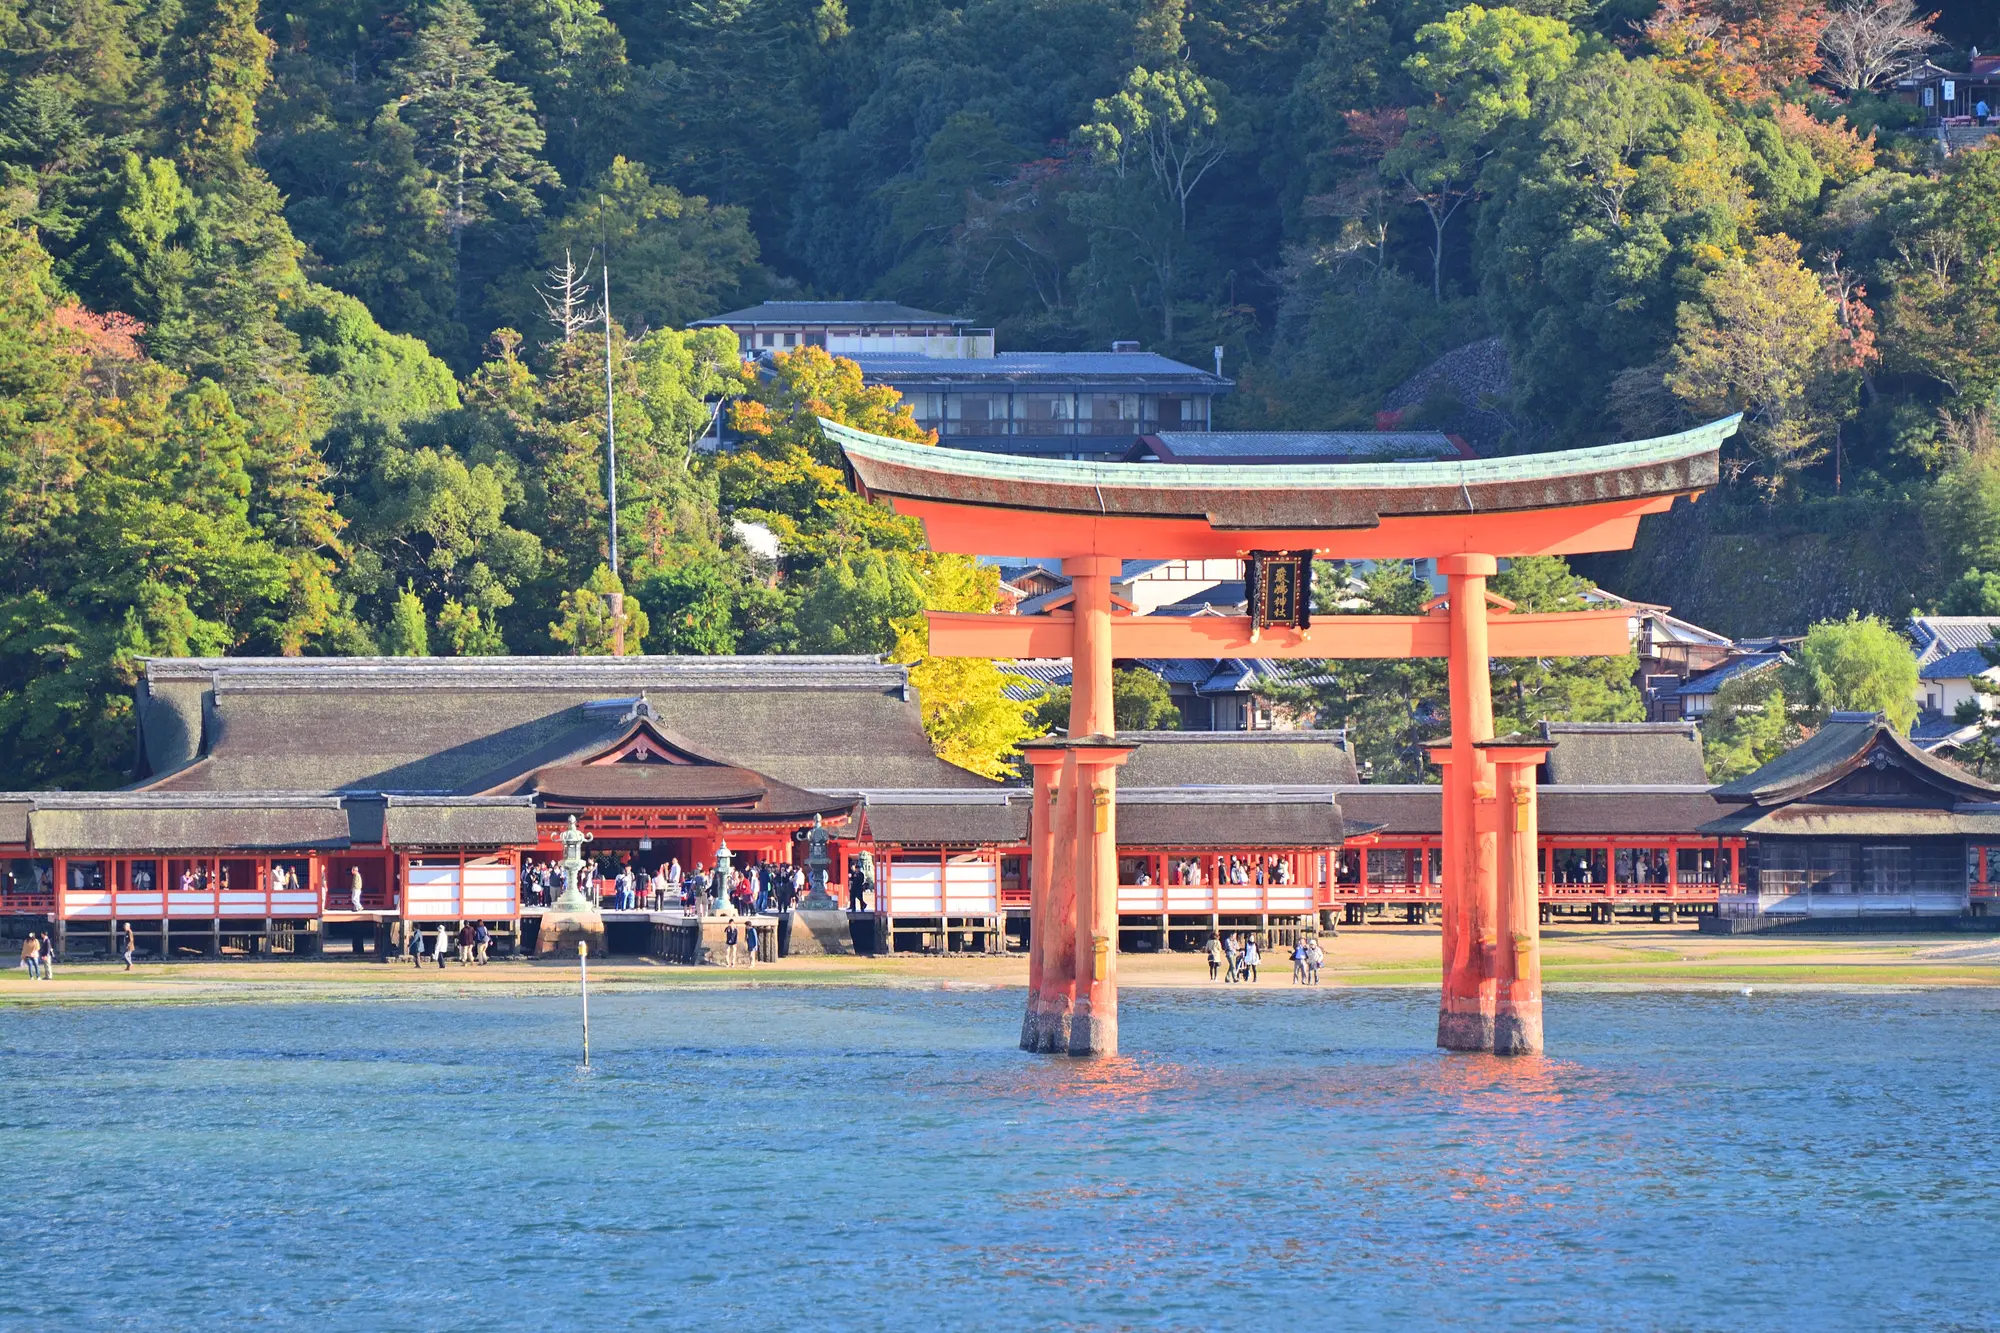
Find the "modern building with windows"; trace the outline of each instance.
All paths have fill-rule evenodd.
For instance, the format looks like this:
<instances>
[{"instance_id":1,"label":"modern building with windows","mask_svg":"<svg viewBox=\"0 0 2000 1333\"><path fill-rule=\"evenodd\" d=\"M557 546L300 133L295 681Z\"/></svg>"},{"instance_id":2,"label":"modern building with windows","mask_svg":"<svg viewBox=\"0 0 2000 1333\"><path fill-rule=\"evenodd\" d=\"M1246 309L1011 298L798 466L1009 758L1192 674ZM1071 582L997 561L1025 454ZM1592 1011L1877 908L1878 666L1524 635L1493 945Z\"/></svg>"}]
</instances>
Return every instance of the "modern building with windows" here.
<instances>
[{"instance_id":1,"label":"modern building with windows","mask_svg":"<svg viewBox=\"0 0 2000 1333\"><path fill-rule=\"evenodd\" d=\"M969 321L888 301L768 301L758 305L693 322L691 328L726 327L736 333L746 359L807 346L820 346L835 356L851 357L865 353L880 353L976 357L993 355L992 330L972 329Z\"/></svg>"},{"instance_id":2,"label":"modern building with windows","mask_svg":"<svg viewBox=\"0 0 2000 1333\"><path fill-rule=\"evenodd\" d=\"M956 357L866 352L853 356L870 382L891 385L909 402L920 424L939 432L940 443L958 448L1065 458L1123 459L1143 435L1211 431L1214 401L1234 385L1221 376L1121 342L1110 352L1028 352Z\"/></svg>"},{"instance_id":3,"label":"modern building with windows","mask_svg":"<svg viewBox=\"0 0 2000 1333\"><path fill-rule=\"evenodd\" d=\"M867 381L896 388L920 422L952 447L1055 457L1125 458L1142 436L1210 431L1214 400L1234 386L1222 375L1141 350L1138 342L1116 341L1107 352L998 352L991 332L962 319L885 301L774 301L694 322L693 327L727 327L737 334L744 356L756 359L814 345L859 364Z\"/></svg>"}]
</instances>

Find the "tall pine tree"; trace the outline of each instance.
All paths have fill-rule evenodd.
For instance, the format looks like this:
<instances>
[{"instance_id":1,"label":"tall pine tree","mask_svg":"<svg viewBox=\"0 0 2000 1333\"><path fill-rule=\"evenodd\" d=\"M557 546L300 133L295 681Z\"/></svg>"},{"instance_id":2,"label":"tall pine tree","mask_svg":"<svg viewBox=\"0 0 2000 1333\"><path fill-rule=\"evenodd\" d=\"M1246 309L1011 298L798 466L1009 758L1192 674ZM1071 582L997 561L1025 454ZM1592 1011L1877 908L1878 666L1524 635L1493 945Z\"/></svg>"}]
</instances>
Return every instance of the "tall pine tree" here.
<instances>
[{"instance_id":1,"label":"tall pine tree","mask_svg":"<svg viewBox=\"0 0 2000 1333\"><path fill-rule=\"evenodd\" d=\"M414 131L413 155L443 203L443 226L453 248L453 320L463 323L465 302L465 243L468 232L493 224L498 209L529 217L541 211L536 187L560 188L558 176L538 155L545 141L528 91L495 75L505 53L484 39L482 21L468 0L445 0L417 36L409 56L395 68L396 103L390 110Z\"/></svg>"}]
</instances>

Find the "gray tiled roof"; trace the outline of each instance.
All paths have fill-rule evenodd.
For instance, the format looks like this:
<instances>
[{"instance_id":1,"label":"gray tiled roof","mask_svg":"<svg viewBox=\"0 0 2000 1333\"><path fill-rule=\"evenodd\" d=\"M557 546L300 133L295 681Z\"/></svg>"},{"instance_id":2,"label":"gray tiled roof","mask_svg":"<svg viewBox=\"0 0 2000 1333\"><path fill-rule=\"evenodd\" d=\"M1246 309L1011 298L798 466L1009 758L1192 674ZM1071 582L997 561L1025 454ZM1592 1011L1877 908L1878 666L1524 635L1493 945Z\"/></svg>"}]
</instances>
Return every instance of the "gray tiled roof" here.
<instances>
[{"instance_id":1,"label":"gray tiled roof","mask_svg":"<svg viewBox=\"0 0 2000 1333\"><path fill-rule=\"evenodd\" d=\"M1266 847L1339 847L1345 832L1343 816L1330 787L1291 790L1256 788L1206 794L1169 791L1129 790L1120 785L1117 812L1117 841L1124 847L1215 849Z\"/></svg>"},{"instance_id":2,"label":"gray tiled roof","mask_svg":"<svg viewBox=\"0 0 2000 1333\"><path fill-rule=\"evenodd\" d=\"M1782 652L1770 652L1745 656L1689 679L1674 692L1679 697L1713 695L1723 684L1735 678L1789 662L1789 658Z\"/></svg>"},{"instance_id":3,"label":"gray tiled roof","mask_svg":"<svg viewBox=\"0 0 2000 1333\"><path fill-rule=\"evenodd\" d=\"M416 798L391 796L384 809L385 841L390 847L464 847L532 845L538 838L535 809L528 797Z\"/></svg>"},{"instance_id":4,"label":"gray tiled roof","mask_svg":"<svg viewBox=\"0 0 2000 1333\"><path fill-rule=\"evenodd\" d=\"M961 324L967 322L957 317L918 309L890 301L767 301L762 304L695 321L689 327L730 326L748 324L849 324L866 325L919 324Z\"/></svg>"},{"instance_id":5,"label":"gray tiled roof","mask_svg":"<svg viewBox=\"0 0 2000 1333\"><path fill-rule=\"evenodd\" d=\"M868 377L881 380L950 378L954 380L1069 379L1100 381L1170 380L1221 387L1232 383L1213 374L1154 353L1042 352L1003 352L989 358L935 358L914 354L862 352L849 355Z\"/></svg>"},{"instance_id":6,"label":"gray tiled roof","mask_svg":"<svg viewBox=\"0 0 2000 1333\"><path fill-rule=\"evenodd\" d=\"M26 830L38 853L147 851L152 852L190 851L337 850L349 846L349 818L334 796L261 793L210 794L161 798L149 793L113 792L109 793L35 793L31 798Z\"/></svg>"},{"instance_id":7,"label":"gray tiled roof","mask_svg":"<svg viewBox=\"0 0 2000 1333\"><path fill-rule=\"evenodd\" d=\"M1994 665L1977 646L1953 651L1925 662L1919 668L1919 679L1932 680L1968 679L1994 669Z\"/></svg>"},{"instance_id":8,"label":"gray tiled roof","mask_svg":"<svg viewBox=\"0 0 2000 1333\"><path fill-rule=\"evenodd\" d=\"M1911 635L1921 667L1952 653L1973 649L1994 639L1996 627L2000 627L2000 616L1912 616L1910 624Z\"/></svg>"}]
</instances>

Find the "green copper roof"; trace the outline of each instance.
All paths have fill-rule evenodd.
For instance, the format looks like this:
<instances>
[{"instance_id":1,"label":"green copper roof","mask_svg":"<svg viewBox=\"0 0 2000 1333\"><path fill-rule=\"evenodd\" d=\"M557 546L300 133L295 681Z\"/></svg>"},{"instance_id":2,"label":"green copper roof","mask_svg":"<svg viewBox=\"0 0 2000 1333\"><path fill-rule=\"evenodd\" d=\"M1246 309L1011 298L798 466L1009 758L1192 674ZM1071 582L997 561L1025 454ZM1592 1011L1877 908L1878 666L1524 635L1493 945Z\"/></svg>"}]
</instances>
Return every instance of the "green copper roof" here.
<instances>
[{"instance_id":1,"label":"green copper roof","mask_svg":"<svg viewBox=\"0 0 2000 1333\"><path fill-rule=\"evenodd\" d=\"M1590 448L1498 458L1298 464L1128 463L1029 458L944 448L883 438L822 420L826 436L840 447L862 492L885 499L1090 517L1203 519L1214 531L1333 531L1375 528L1387 519L1556 511L1571 507L1669 499L1712 487L1719 477L1719 446L1740 420L1732 417L1671 436Z\"/></svg>"},{"instance_id":2,"label":"green copper roof","mask_svg":"<svg viewBox=\"0 0 2000 1333\"><path fill-rule=\"evenodd\" d=\"M822 431L853 461L877 461L942 475L991 481L1112 487L1121 490L1266 490L1277 484L1288 490L1426 489L1442 485L1469 486L1546 481L1680 463L1715 454L1740 423L1740 413L1669 436L1561 451L1461 460L1316 464L1251 465L1098 462L1026 457L938 447L882 437L821 418Z\"/></svg>"}]
</instances>

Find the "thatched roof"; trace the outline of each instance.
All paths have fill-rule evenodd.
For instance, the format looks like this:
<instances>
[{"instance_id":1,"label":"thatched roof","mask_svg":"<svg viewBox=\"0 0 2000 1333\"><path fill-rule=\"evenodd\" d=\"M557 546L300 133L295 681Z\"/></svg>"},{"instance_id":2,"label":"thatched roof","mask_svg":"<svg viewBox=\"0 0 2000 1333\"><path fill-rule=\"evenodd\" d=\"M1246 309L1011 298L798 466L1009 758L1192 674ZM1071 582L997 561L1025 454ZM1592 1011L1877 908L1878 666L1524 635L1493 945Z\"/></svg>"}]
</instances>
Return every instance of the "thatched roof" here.
<instances>
[{"instance_id":1,"label":"thatched roof","mask_svg":"<svg viewBox=\"0 0 2000 1333\"><path fill-rule=\"evenodd\" d=\"M858 656L777 658L163 659L152 661L140 690L142 740L150 789L220 791L250 789L455 793L491 789L497 779L587 748L615 728L618 709L644 697L662 726L705 754L805 790L892 786L985 787L988 781L934 757L903 669Z\"/></svg>"},{"instance_id":2,"label":"thatched roof","mask_svg":"<svg viewBox=\"0 0 2000 1333\"><path fill-rule=\"evenodd\" d=\"M1540 781L1552 785L1584 784L1597 785L1707 784L1698 729L1693 723L1576 723L1544 721L1539 725L1541 739L1553 746L1541 770Z\"/></svg>"},{"instance_id":3,"label":"thatched roof","mask_svg":"<svg viewBox=\"0 0 2000 1333\"><path fill-rule=\"evenodd\" d=\"M274 793L160 797L139 793L34 793L27 819L28 838L38 854L183 852L258 852L284 850L340 850L350 845L348 818L337 797Z\"/></svg>"},{"instance_id":4,"label":"thatched roof","mask_svg":"<svg viewBox=\"0 0 2000 1333\"><path fill-rule=\"evenodd\" d=\"M2000 787L1982 780L1963 768L1932 756L1910 741L1875 713L1835 713L1811 737L1753 772L1714 789L1718 799L1728 802L1746 802L1767 806L1800 800L1831 786L1864 768L1893 769L1935 793L1939 800L1990 801L2000 794Z\"/></svg>"},{"instance_id":5,"label":"thatched roof","mask_svg":"<svg viewBox=\"0 0 2000 1333\"><path fill-rule=\"evenodd\" d=\"M1345 731L1302 731L1206 732L1192 731L1122 732L1114 739L1137 749L1117 775L1120 790L1130 787L1335 784L1356 782L1357 774Z\"/></svg>"}]
</instances>

